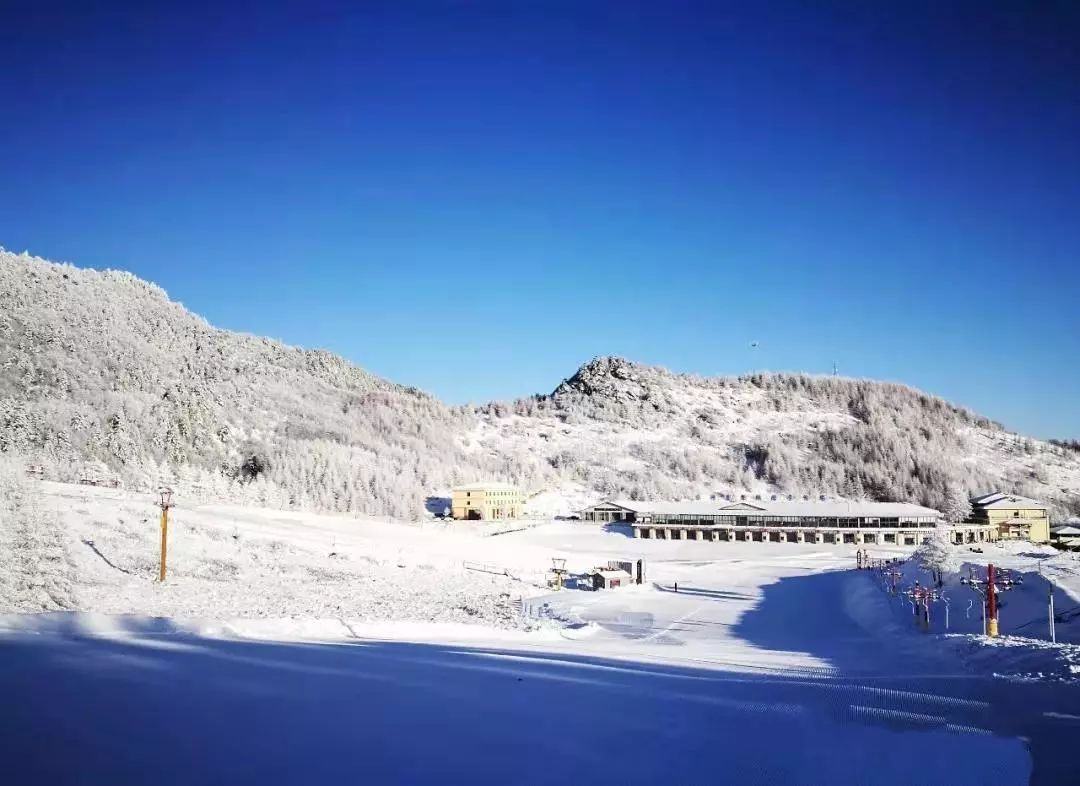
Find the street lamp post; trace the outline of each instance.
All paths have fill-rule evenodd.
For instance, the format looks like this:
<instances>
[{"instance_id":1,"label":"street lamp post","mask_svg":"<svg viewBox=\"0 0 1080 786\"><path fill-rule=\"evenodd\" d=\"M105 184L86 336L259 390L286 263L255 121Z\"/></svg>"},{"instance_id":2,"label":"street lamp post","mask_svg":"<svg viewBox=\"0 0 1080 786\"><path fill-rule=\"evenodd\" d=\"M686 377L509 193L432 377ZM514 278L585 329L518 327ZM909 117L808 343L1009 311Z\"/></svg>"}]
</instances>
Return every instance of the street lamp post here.
<instances>
[{"instance_id":1,"label":"street lamp post","mask_svg":"<svg viewBox=\"0 0 1080 786\"><path fill-rule=\"evenodd\" d=\"M162 511L160 524L161 530L159 581L163 583L166 577L167 553L168 510L173 506L173 491L167 487L160 490L160 500L159 505Z\"/></svg>"}]
</instances>

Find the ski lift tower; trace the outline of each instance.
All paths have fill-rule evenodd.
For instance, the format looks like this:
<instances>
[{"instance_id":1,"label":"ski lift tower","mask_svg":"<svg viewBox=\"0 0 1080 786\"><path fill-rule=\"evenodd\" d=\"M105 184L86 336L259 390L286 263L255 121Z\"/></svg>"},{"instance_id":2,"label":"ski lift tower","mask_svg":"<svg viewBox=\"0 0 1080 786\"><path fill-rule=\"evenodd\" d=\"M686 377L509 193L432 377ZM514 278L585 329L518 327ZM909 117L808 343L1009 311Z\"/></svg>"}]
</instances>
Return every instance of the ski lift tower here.
<instances>
[{"instance_id":1,"label":"ski lift tower","mask_svg":"<svg viewBox=\"0 0 1080 786\"><path fill-rule=\"evenodd\" d=\"M912 602L919 626L925 632L929 630L930 620L931 604L943 600L943 595L937 589L930 587L924 587L917 582L913 587L903 593ZM946 610L946 629L948 626L948 614Z\"/></svg>"},{"instance_id":2,"label":"ski lift tower","mask_svg":"<svg viewBox=\"0 0 1080 786\"><path fill-rule=\"evenodd\" d=\"M889 580L889 584L890 594L895 595L897 594L897 586L904 574L894 567L891 567L882 574Z\"/></svg>"},{"instance_id":3,"label":"ski lift tower","mask_svg":"<svg viewBox=\"0 0 1080 786\"><path fill-rule=\"evenodd\" d=\"M1017 585L1022 584L1022 580L1015 579L1007 572L998 571L993 564L988 564L985 580L979 578L973 568L968 578L961 578L961 582L980 594L983 600L984 635L995 637L999 636L998 601L998 595L1002 592L1010 591Z\"/></svg>"},{"instance_id":4,"label":"ski lift tower","mask_svg":"<svg viewBox=\"0 0 1080 786\"><path fill-rule=\"evenodd\" d=\"M564 588L565 578L568 572L565 567L566 562L566 558L552 558L552 572L553 576L550 582L553 589L560 590Z\"/></svg>"}]
</instances>

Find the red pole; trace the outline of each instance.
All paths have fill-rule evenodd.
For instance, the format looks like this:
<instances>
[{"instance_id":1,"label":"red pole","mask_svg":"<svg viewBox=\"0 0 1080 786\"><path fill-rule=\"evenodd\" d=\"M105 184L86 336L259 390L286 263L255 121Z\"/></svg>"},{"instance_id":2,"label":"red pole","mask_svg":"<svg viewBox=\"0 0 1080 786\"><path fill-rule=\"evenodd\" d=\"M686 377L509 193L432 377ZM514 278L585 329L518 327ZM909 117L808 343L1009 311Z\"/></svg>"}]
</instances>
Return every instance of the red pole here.
<instances>
[{"instance_id":1,"label":"red pole","mask_svg":"<svg viewBox=\"0 0 1080 786\"><path fill-rule=\"evenodd\" d=\"M998 612L995 581L996 577L995 572L995 568L993 564L989 564L987 571L987 593L986 597L987 609L987 634L991 637L996 637L998 634Z\"/></svg>"}]
</instances>

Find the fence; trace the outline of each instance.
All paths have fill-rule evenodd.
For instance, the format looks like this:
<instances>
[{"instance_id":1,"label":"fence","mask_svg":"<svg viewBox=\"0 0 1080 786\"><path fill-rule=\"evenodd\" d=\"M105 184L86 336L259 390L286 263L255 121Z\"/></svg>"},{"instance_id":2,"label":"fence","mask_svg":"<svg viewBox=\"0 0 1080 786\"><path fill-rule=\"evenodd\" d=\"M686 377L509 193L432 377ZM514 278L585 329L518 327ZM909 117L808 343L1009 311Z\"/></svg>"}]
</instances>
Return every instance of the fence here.
<instances>
[{"instance_id":1,"label":"fence","mask_svg":"<svg viewBox=\"0 0 1080 786\"><path fill-rule=\"evenodd\" d=\"M462 562L464 569L498 575L510 576L509 571L504 567L491 564L469 561Z\"/></svg>"}]
</instances>

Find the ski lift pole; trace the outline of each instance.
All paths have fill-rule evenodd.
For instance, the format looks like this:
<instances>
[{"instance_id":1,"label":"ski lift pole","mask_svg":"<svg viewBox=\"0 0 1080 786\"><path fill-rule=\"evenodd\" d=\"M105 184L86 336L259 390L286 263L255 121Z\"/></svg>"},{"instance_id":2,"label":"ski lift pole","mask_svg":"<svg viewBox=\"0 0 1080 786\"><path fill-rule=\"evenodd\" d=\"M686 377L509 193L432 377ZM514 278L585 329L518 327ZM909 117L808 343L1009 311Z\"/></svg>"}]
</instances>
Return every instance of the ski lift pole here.
<instances>
[{"instance_id":1,"label":"ski lift pole","mask_svg":"<svg viewBox=\"0 0 1080 786\"><path fill-rule=\"evenodd\" d=\"M996 572L995 567L992 563L987 566L987 592L986 596L987 634L990 637L997 637L999 634L997 594L996 585Z\"/></svg>"}]
</instances>

